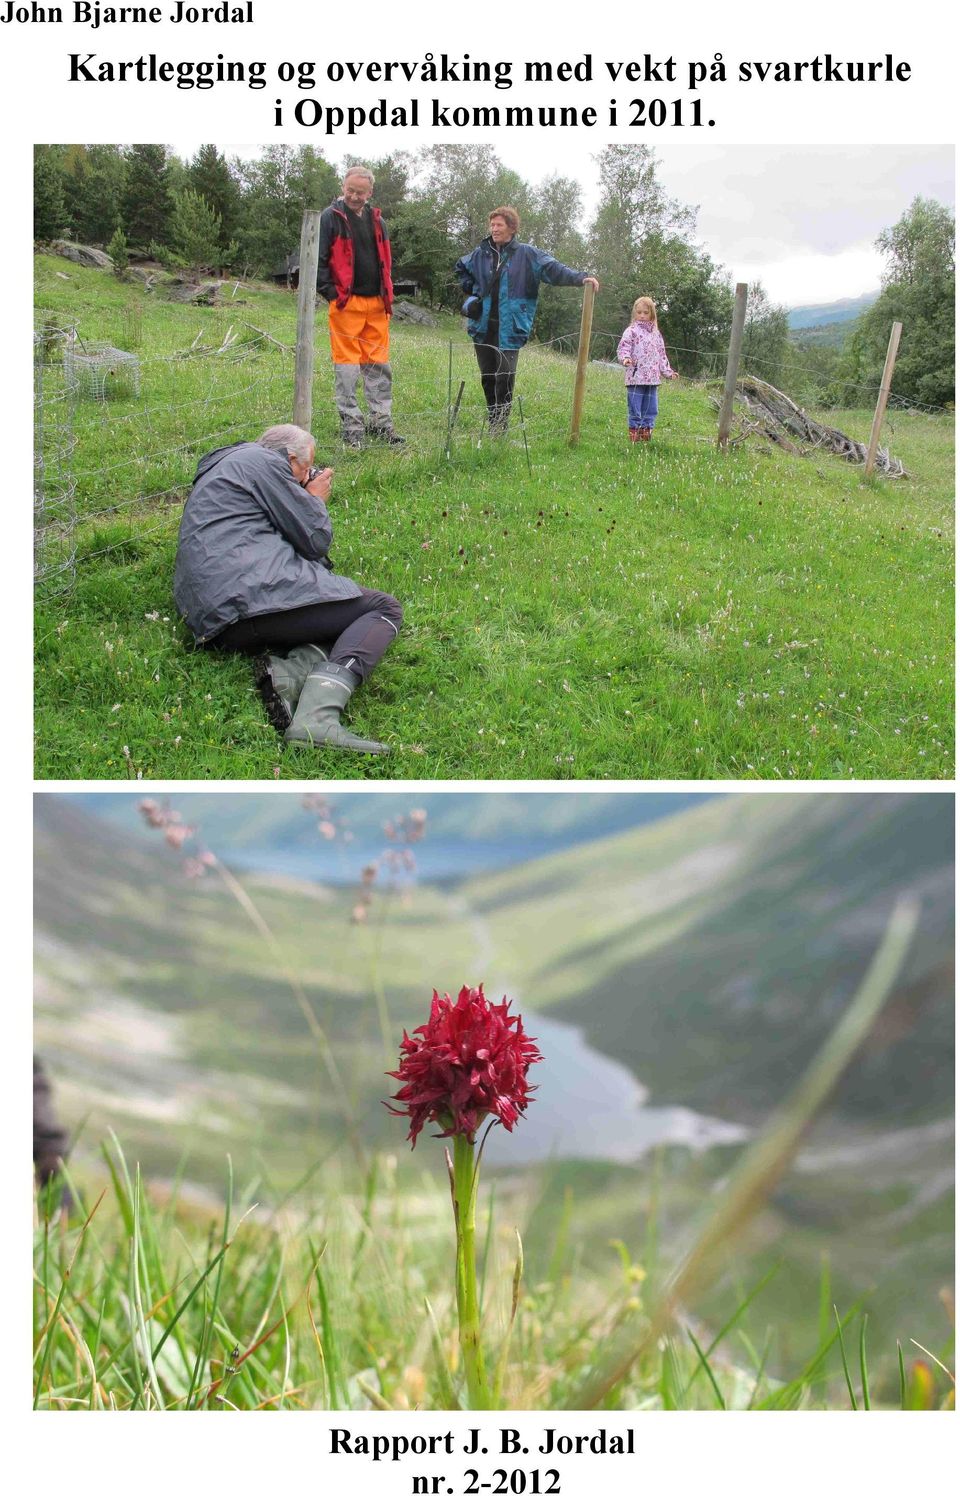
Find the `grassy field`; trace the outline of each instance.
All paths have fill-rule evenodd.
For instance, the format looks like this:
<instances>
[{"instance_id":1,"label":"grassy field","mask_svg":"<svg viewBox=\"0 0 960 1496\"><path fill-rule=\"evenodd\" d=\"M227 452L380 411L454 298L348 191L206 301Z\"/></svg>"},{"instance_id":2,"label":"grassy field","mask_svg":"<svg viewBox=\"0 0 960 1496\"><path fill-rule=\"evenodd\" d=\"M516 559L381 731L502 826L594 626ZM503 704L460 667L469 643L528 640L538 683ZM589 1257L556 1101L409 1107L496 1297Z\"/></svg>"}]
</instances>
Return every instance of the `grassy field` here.
<instances>
[{"instance_id":1,"label":"grassy field","mask_svg":"<svg viewBox=\"0 0 960 1496\"><path fill-rule=\"evenodd\" d=\"M39 256L36 299L42 311L77 320L84 338L137 344L143 362L140 398L80 401L74 410L76 507L77 580L64 596L40 591L36 624L38 777L292 779L950 778L953 773L953 421L948 415L896 414L886 436L911 478L865 483L859 470L830 457L798 459L753 441L721 457L714 449L715 415L704 387L682 383L664 389L655 440L649 448L627 445L620 373L591 366L581 446L567 447L572 361L536 346L523 353L518 381L532 469L529 473L518 419L507 443L476 442L483 420L475 363L459 322L394 330L395 420L410 442L406 452L337 452L330 369L320 312L314 431L337 470L333 503L336 568L400 597L407 617L401 639L351 706L351 725L392 745L383 761L285 748L266 721L246 660L194 653L172 607L171 578L179 511L199 455L289 417L292 357L266 338L293 343L296 301L287 293L244 288L221 310L173 307L103 274ZM454 387L467 385L449 460L443 455L450 346ZM866 436L868 412L831 415L851 435ZM217 353L231 328L240 341Z\"/></svg>"},{"instance_id":2,"label":"grassy field","mask_svg":"<svg viewBox=\"0 0 960 1496\"><path fill-rule=\"evenodd\" d=\"M225 1209L197 1199L179 1185L148 1189L113 1138L104 1143L102 1176L90 1179L69 1220L40 1202L35 1236L35 1406L42 1409L458 1408L464 1405L452 1288L450 1203L436 1144L415 1193L398 1189L394 1158L374 1155L359 1188L345 1183L329 1159L319 1158L293 1191L281 1194L262 1176L237 1186L227 1168ZM769 1367L775 1324L759 1336L747 1329L746 1311L763 1316L777 1267L722 1294L710 1328L688 1313L652 1342L649 1331L663 1283L675 1265L661 1241L655 1169L640 1204L642 1248L634 1253L615 1235L600 1252L584 1258L571 1225L590 1202L549 1178L540 1197L525 1200L501 1188L484 1189L480 1203L483 1331L492 1364L503 1364L501 1405L514 1408L765 1409L952 1406L951 1377L937 1362L951 1355L949 1339L920 1353L911 1343L881 1346L888 1372L877 1374L863 1305L835 1306L827 1260L804 1305L815 1350L778 1375ZM516 1224L538 1219L538 1253L521 1268ZM600 1386L596 1370L614 1347L623 1366L610 1385Z\"/></svg>"}]
</instances>

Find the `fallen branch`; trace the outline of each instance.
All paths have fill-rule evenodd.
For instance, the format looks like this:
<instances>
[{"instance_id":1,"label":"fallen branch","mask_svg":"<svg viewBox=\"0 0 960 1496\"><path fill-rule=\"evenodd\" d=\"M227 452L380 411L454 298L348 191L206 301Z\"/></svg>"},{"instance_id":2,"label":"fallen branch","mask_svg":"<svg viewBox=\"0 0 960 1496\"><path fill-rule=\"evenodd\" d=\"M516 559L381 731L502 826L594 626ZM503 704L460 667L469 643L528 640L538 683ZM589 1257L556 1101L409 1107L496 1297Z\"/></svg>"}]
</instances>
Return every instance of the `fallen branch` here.
<instances>
[{"instance_id":1,"label":"fallen branch","mask_svg":"<svg viewBox=\"0 0 960 1496\"><path fill-rule=\"evenodd\" d=\"M783 450L795 455L806 456L813 452L827 452L857 464L866 464L867 446L835 428L828 427L810 416L785 394L770 384L753 376L743 376L738 380L737 397L746 414L736 440L742 441L754 433L761 434ZM909 477L901 461L891 456L888 450L881 448L877 452L876 469L890 477ZM711 396L713 405L719 407L719 400Z\"/></svg>"},{"instance_id":2,"label":"fallen branch","mask_svg":"<svg viewBox=\"0 0 960 1496\"><path fill-rule=\"evenodd\" d=\"M286 352L295 352L294 346L286 344L278 340L267 333L262 329L248 322L244 321L241 325L249 328L255 332L264 339Z\"/></svg>"}]
</instances>

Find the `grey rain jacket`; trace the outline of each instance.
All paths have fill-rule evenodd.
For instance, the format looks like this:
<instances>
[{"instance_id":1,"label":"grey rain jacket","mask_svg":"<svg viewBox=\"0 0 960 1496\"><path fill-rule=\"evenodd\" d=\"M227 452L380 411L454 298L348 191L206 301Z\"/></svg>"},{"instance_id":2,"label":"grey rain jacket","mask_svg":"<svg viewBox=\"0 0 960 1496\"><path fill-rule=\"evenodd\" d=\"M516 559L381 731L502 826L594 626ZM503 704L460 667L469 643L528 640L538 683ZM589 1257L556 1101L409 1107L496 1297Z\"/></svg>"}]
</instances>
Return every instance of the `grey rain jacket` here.
<instances>
[{"instance_id":1,"label":"grey rain jacket","mask_svg":"<svg viewBox=\"0 0 960 1496\"><path fill-rule=\"evenodd\" d=\"M213 451L201 459L181 520L174 578L175 605L200 644L205 644L238 620L313 604L359 598L362 589L352 580L332 572L327 556L334 531L325 505L296 484L285 455L253 443L239 443Z\"/></svg>"}]
</instances>

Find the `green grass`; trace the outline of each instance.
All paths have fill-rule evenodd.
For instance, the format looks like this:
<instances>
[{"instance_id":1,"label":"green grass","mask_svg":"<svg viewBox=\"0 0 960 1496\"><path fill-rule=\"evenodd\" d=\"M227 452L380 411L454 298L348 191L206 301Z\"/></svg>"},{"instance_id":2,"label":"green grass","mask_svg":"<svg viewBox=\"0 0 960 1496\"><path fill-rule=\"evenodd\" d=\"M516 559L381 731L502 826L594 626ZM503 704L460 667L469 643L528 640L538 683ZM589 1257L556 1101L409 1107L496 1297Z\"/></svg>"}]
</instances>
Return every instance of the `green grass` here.
<instances>
[{"instance_id":1,"label":"green grass","mask_svg":"<svg viewBox=\"0 0 960 1496\"><path fill-rule=\"evenodd\" d=\"M373 1155L363 1181L340 1174L335 1161L316 1160L296 1189L283 1195L262 1175L238 1189L228 1167L224 1205L198 1201L174 1186L148 1188L114 1139L104 1144L102 1169L83 1181L82 1201L68 1220L41 1198L35 1234L34 1406L41 1409L453 1408L464 1405L452 1280L450 1201L436 1148L413 1190L399 1188L394 1158ZM623 1241L610 1239L601 1253L585 1257L567 1230L575 1198L567 1186L559 1217L544 1199L486 1187L479 1203L483 1337L493 1360L507 1341L518 1261L516 1225L534 1235L538 1209L549 1225L519 1285L516 1316L503 1363L502 1406L517 1408L843 1408L855 1397L850 1348L856 1344L860 1402L869 1384L872 1407L952 1406L950 1376L910 1344L903 1374L891 1345L884 1376L871 1365L862 1307L834 1308L814 1339L815 1350L779 1376L769 1370L770 1326L758 1336L748 1325L746 1311L760 1312L777 1267L717 1296L710 1323L687 1316L658 1337L594 1404L590 1381L602 1345L645 1343L661 1270L653 1184L645 1201L646 1245L635 1255ZM818 1317L818 1292L832 1288L828 1278L812 1288L806 1308L812 1329ZM932 1350L939 1360L950 1356L949 1342Z\"/></svg>"},{"instance_id":2,"label":"green grass","mask_svg":"<svg viewBox=\"0 0 960 1496\"><path fill-rule=\"evenodd\" d=\"M401 638L351 707L351 724L394 748L385 761L286 749L266 722L245 660L194 653L172 607L171 578L180 505L199 455L224 441L246 438L290 414L291 358L240 325L242 318L287 344L294 340L295 300L284 292L242 290L243 305L213 311L144 300L141 399L78 404L75 415L77 581L67 596L40 596L37 617L37 776L54 778L341 779L948 778L953 775L952 419L897 412L885 437L912 474L906 481L864 480L860 471L831 457L798 459L753 441L723 456L714 450L715 415L703 386L667 386L653 445L628 447L619 373L590 367L582 444L567 447L572 361L534 345L522 355L519 382L533 469L528 473L518 420L507 443L476 445L482 407L472 352L453 318L436 330L394 328L396 423L410 439L407 452L337 452L325 331L319 326L314 430L337 469L333 504L338 569L399 596L407 616ZM78 316L84 337L121 341L126 308L143 294L101 274L38 258L37 297L40 307ZM449 340L453 340L453 384L467 382L450 460L444 457ZM195 340L217 348L232 325L246 340L230 353L170 360ZM870 416L861 411L831 415L831 422L864 437Z\"/></svg>"}]
</instances>

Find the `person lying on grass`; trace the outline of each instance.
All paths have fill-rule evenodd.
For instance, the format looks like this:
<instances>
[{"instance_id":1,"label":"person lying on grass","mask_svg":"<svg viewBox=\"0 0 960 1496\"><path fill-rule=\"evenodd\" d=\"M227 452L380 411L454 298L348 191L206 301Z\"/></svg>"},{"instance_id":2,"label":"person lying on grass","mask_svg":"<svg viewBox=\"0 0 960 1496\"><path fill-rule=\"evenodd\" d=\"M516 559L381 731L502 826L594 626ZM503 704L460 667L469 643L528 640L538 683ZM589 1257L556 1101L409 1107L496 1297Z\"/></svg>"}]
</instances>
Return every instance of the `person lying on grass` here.
<instances>
[{"instance_id":1,"label":"person lying on grass","mask_svg":"<svg viewBox=\"0 0 960 1496\"><path fill-rule=\"evenodd\" d=\"M386 745L352 736L341 724L340 715L357 686L368 677L400 630L403 610L394 596L366 588L334 571L328 555L334 533L327 508L334 470L314 468L314 436L292 424L270 427L256 442L243 442L215 450L201 458L180 526L174 581L175 603L200 647L256 654L256 679L270 718L287 742L337 747L364 753L387 753Z\"/></svg>"}]
</instances>

